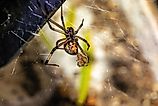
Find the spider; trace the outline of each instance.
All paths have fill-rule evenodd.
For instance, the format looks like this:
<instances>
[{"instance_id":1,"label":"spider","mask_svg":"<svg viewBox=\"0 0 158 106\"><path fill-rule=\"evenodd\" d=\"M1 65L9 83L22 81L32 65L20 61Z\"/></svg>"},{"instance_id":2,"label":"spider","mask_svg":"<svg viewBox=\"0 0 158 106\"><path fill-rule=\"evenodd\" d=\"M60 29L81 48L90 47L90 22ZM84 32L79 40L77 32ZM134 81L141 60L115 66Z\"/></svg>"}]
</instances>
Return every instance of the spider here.
<instances>
[{"instance_id":1,"label":"spider","mask_svg":"<svg viewBox=\"0 0 158 106\"><path fill-rule=\"evenodd\" d=\"M66 27L65 24L63 14L63 10L61 5L61 18L62 26L54 21L54 20L51 19L47 20L48 25L50 29L54 31L65 35L65 37L60 39L56 41L56 45L51 51L47 57L44 63L46 65L58 66L59 68L59 65L50 63L49 62L54 52L58 49L65 50L65 52L71 55L77 55L79 54L79 50L81 51L84 56L88 58L87 54L84 51L80 45L78 41L79 39L86 43L87 47L87 51L89 49L90 45L87 40L77 35L79 31L83 25L84 19L82 19L82 21L78 28L77 27L77 31L76 29L75 31L73 27ZM45 17L46 15L47 17L48 11L46 7L46 3L45 2L44 9L42 7L39 0L37 0L37 3L41 10ZM60 28L60 30L52 27L50 23L50 22L59 28ZM77 65L80 66L85 66L83 65Z\"/></svg>"}]
</instances>

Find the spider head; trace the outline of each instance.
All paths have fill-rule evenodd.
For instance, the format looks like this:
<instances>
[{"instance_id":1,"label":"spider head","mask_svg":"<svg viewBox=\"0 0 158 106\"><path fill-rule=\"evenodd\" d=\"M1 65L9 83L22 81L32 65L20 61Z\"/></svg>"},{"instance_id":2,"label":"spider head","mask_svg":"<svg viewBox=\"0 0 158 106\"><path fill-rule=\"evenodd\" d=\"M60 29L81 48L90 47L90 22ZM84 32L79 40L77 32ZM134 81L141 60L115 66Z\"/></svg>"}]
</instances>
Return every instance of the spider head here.
<instances>
[{"instance_id":1,"label":"spider head","mask_svg":"<svg viewBox=\"0 0 158 106\"><path fill-rule=\"evenodd\" d=\"M67 27L66 34L69 36L73 36L74 34L74 29L71 27Z\"/></svg>"},{"instance_id":2,"label":"spider head","mask_svg":"<svg viewBox=\"0 0 158 106\"><path fill-rule=\"evenodd\" d=\"M70 41L68 42L64 45L65 52L66 51L68 54L73 55L74 55L78 54L78 46L76 42L74 41Z\"/></svg>"}]
</instances>

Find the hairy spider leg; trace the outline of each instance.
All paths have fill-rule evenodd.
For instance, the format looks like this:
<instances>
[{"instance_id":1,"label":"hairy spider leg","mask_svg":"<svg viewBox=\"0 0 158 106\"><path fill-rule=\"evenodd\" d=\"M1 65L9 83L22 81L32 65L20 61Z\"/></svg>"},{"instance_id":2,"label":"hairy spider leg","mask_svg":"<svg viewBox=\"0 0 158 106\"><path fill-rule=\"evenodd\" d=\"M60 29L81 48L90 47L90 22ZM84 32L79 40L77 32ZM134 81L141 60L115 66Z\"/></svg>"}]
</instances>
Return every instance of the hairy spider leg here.
<instances>
[{"instance_id":1,"label":"hairy spider leg","mask_svg":"<svg viewBox=\"0 0 158 106\"><path fill-rule=\"evenodd\" d=\"M82 19L82 21L79 27L78 28L75 32L75 34L77 34L79 30L80 30L83 25L84 19Z\"/></svg>"},{"instance_id":2,"label":"hairy spider leg","mask_svg":"<svg viewBox=\"0 0 158 106\"><path fill-rule=\"evenodd\" d=\"M64 44L68 42L66 41L65 41L61 43L60 44L55 46L51 51L47 57L47 58L44 63L46 65L58 66L59 68L59 65L55 64L53 64L49 63L50 60L53 54L57 49L60 49L65 50L62 48L58 48L60 47Z\"/></svg>"},{"instance_id":3,"label":"hairy spider leg","mask_svg":"<svg viewBox=\"0 0 158 106\"><path fill-rule=\"evenodd\" d=\"M63 15L62 10L62 5L61 7L61 19L63 26L62 26L50 18L49 21L55 25L59 28L62 29L65 33L66 31L65 26L63 18L63 17L62 13ZM49 13L47 7L46 6L46 2L44 5L45 11L46 9L47 15Z\"/></svg>"},{"instance_id":4,"label":"hairy spider leg","mask_svg":"<svg viewBox=\"0 0 158 106\"><path fill-rule=\"evenodd\" d=\"M65 32L66 30L60 25L56 22L50 18L49 21L53 24L57 26L57 27L61 29Z\"/></svg>"},{"instance_id":5,"label":"hairy spider leg","mask_svg":"<svg viewBox=\"0 0 158 106\"><path fill-rule=\"evenodd\" d=\"M57 39L56 46L59 45L60 42L66 40L68 38L62 38L58 40Z\"/></svg>"},{"instance_id":6,"label":"hairy spider leg","mask_svg":"<svg viewBox=\"0 0 158 106\"><path fill-rule=\"evenodd\" d=\"M75 37L81 40L86 43L88 47L87 46L87 50L89 50L90 45L87 40L79 36L75 35Z\"/></svg>"},{"instance_id":7,"label":"hairy spider leg","mask_svg":"<svg viewBox=\"0 0 158 106\"><path fill-rule=\"evenodd\" d=\"M64 30L66 32L65 24L63 14L62 4L61 6L61 19Z\"/></svg>"},{"instance_id":8,"label":"hairy spider leg","mask_svg":"<svg viewBox=\"0 0 158 106\"><path fill-rule=\"evenodd\" d=\"M64 34L65 31L63 27L51 19L46 20L49 26L50 29L59 33L61 33ZM48 9L46 8L46 3L44 5L45 10L42 7L41 3L40 3L40 0L37 0L37 4L40 8L44 16L46 17L49 12L48 12ZM52 27L51 24L49 23L49 21L61 29L62 29L63 31L57 29ZM64 31L64 32L63 31Z\"/></svg>"},{"instance_id":9,"label":"hairy spider leg","mask_svg":"<svg viewBox=\"0 0 158 106\"><path fill-rule=\"evenodd\" d=\"M43 63L46 65L50 65L59 67L59 65L50 63L49 62L54 52L58 47L56 46L57 47L53 48L49 55L47 57L46 61Z\"/></svg>"},{"instance_id":10,"label":"hairy spider leg","mask_svg":"<svg viewBox=\"0 0 158 106\"><path fill-rule=\"evenodd\" d=\"M53 27L51 25L49 21L47 21L49 28L54 31L65 35L65 33L63 31L56 29Z\"/></svg>"},{"instance_id":11,"label":"hairy spider leg","mask_svg":"<svg viewBox=\"0 0 158 106\"><path fill-rule=\"evenodd\" d=\"M82 48L78 42L76 42L82 54L86 56L89 61L89 59L87 55Z\"/></svg>"}]
</instances>

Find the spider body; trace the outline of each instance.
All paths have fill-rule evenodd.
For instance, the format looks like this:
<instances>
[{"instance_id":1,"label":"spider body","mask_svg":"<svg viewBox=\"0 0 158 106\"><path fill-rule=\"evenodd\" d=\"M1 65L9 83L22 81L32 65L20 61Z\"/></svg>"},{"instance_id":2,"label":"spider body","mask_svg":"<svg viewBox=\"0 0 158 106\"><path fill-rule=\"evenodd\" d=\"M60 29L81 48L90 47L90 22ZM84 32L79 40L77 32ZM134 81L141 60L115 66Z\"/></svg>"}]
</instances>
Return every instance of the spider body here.
<instances>
[{"instance_id":1,"label":"spider body","mask_svg":"<svg viewBox=\"0 0 158 106\"><path fill-rule=\"evenodd\" d=\"M64 43L64 49L68 54L73 55L77 55L78 53L78 48L77 44L74 40L70 40L72 41L68 41L65 45Z\"/></svg>"},{"instance_id":2,"label":"spider body","mask_svg":"<svg viewBox=\"0 0 158 106\"><path fill-rule=\"evenodd\" d=\"M83 25L84 18L83 20L82 18L82 21L80 25L77 30L73 30L75 29L72 27L65 27L64 18L63 19L62 5L61 8L61 16L62 26L51 19L47 20L48 25L50 29L54 31L65 35L65 38L60 38L62 39L57 40L56 45L51 51L46 60L44 63L46 65L60 66L56 64L50 64L49 61L51 58L54 52L58 49L65 50L65 52L71 55L76 55L82 58L78 58L78 61L81 63L82 62L82 64L83 65L77 65L80 66L84 66L85 60L86 62L85 58L89 59L88 58L88 57L86 53L84 52L82 48L78 42L79 39L86 43L88 47L87 46L87 50L89 49L90 45L87 41L87 40L79 36L77 36L78 31L80 30ZM48 13L46 2L44 6L45 7L45 11L42 7L39 0L37 0L37 3L41 10L45 17ZM55 25L59 28L61 29L61 30L54 28L51 26L50 22ZM83 55L80 55L79 50L80 50ZM83 59L84 57L84 60L81 60L81 62L80 61L80 59Z\"/></svg>"},{"instance_id":3,"label":"spider body","mask_svg":"<svg viewBox=\"0 0 158 106\"><path fill-rule=\"evenodd\" d=\"M73 39L73 37L75 34L74 29L71 27L67 27L67 29L65 33L66 35L66 37L71 37L69 38Z\"/></svg>"},{"instance_id":4,"label":"spider body","mask_svg":"<svg viewBox=\"0 0 158 106\"><path fill-rule=\"evenodd\" d=\"M67 27L67 29L65 33L67 40L67 41L64 45L64 49L68 54L73 55L77 55L78 53L78 47L76 41L79 41L77 40L79 39L75 38L74 34L75 35L74 29L71 27Z\"/></svg>"}]
</instances>

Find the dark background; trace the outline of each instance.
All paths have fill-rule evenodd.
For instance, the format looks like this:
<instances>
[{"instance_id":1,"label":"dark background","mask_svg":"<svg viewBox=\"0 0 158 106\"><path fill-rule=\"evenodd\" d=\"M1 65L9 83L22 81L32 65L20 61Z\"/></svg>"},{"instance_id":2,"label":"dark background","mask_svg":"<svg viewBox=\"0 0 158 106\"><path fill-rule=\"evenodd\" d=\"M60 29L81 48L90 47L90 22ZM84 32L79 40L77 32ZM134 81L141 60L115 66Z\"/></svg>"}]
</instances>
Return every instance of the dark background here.
<instances>
[{"instance_id":1,"label":"dark background","mask_svg":"<svg viewBox=\"0 0 158 106\"><path fill-rule=\"evenodd\" d=\"M9 62L13 56L17 53L22 46L31 40L34 36L32 33L37 33L39 28L43 26L46 20L51 17L65 0L40 0L41 5L44 7L44 3L49 1L50 5L51 6L47 5L48 11L49 9L49 14L46 16L43 15L40 8L39 8L37 4L37 0L1 0L0 3L0 66L2 66Z\"/></svg>"}]
</instances>

